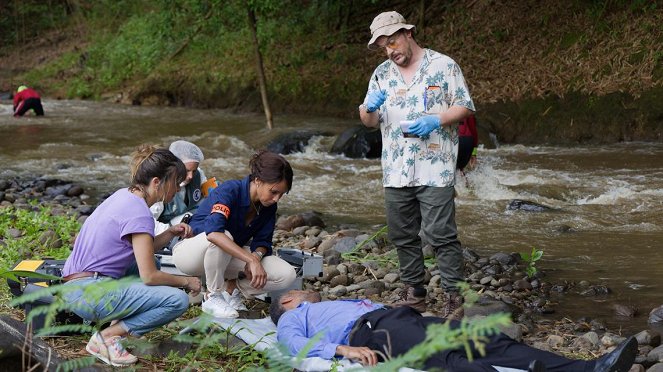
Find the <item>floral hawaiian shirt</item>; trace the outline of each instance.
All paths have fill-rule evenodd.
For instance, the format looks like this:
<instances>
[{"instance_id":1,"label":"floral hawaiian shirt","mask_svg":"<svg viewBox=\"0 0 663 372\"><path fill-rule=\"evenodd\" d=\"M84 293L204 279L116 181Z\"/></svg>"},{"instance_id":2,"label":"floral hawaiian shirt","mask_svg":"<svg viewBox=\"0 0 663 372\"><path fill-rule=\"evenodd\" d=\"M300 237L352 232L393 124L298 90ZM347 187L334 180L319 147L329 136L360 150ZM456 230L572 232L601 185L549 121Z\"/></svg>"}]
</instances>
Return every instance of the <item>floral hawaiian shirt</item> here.
<instances>
[{"instance_id":1,"label":"floral hawaiian shirt","mask_svg":"<svg viewBox=\"0 0 663 372\"><path fill-rule=\"evenodd\" d=\"M376 68L370 80L367 96L373 91L379 89L386 90L387 98L380 110L379 122L382 134L382 153L383 183L384 187L403 187L426 186L446 187L455 185L455 172L458 144L457 125L448 126L435 130L426 136L410 138L404 136L400 125L401 121L414 120L424 115L446 111L451 106L461 106L476 111L460 68L456 62L447 56L429 49L424 49L424 54L418 70L409 85L405 83L397 65L390 60L385 61Z\"/></svg>"}]
</instances>

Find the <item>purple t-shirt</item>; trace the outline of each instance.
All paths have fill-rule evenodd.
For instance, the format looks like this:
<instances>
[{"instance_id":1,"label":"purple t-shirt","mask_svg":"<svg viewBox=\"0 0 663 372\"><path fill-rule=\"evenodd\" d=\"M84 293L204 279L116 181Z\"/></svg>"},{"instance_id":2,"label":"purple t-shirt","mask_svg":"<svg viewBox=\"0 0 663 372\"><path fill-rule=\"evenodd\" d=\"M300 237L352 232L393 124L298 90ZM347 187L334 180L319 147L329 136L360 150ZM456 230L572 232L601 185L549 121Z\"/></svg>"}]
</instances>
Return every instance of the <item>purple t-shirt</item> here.
<instances>
[{"instance_id":1,"label":"purple t-shirt","mask_svg":"<svg viewBox=\"0 0 663 372\"><path fill-rule=\"evenodd\" d=\"M96 208L94 212L86 219L75 241L73 251L66 261L62 273L63 277L72 274L82 272L98 272L104 275L116 278L123 276L128 267L135 262L135 258L129 235L136 233L147 233L154 237L154 220L145 200L129 192L126 187L117 191Z\"/></svg>"}]
</instances>

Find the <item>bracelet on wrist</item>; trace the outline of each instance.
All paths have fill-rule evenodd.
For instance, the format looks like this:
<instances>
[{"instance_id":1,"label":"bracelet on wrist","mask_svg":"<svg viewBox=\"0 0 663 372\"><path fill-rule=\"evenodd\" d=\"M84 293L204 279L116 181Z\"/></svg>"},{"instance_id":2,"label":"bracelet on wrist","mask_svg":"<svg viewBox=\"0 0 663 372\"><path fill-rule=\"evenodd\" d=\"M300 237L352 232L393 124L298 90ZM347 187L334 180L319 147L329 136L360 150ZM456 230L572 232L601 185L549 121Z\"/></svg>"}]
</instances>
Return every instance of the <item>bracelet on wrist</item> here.
<instances>
[{"instance_id":1,"label":"bracelet on wrist","mask_svg":"<svg viewBox=\"0 0 663 372\"><path fill-rule=\"evenodd\" d=\"M259 258L259 260L263 260L261 259L265 256L264 255L261 251L255 250L256 251L251 252Z\"/></svg>"}]
</instances>

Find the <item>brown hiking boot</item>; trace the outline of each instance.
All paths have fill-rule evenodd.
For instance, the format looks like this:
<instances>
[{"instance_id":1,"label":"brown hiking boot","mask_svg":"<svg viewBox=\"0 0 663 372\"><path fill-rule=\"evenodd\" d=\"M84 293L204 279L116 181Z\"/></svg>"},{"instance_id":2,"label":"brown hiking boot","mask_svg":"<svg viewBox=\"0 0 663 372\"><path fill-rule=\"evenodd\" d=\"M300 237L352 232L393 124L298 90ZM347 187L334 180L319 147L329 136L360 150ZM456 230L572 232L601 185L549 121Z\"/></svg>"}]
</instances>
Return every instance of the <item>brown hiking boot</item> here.
<instances>
[{"instance_id":1,"label":"brown hiking boot","mask_svg":"<svg viewBox=\"0 0 663 372\"><path fill-rule=\"evenodd\" d=\"M459 293L455 292L448 292L443 295L443 306L441 310L441 316L444 318L454 320L460 320L464 315L464 306L463 308L464 298Z\"/></svg>"},{"instance_id":2,"label":"brown hiking boot","mask_svg":"<svg viewBox=\"0 0 663 372\"><path fill-rule=\"evenodd\" d=\"M414 309L420 313L424 313L427 309L426 304L426 289L422 287L417 287L407 286L400 294L398 300L391 305L395 307L404 306L408 306Z\"/></svg>"}]
</instances>

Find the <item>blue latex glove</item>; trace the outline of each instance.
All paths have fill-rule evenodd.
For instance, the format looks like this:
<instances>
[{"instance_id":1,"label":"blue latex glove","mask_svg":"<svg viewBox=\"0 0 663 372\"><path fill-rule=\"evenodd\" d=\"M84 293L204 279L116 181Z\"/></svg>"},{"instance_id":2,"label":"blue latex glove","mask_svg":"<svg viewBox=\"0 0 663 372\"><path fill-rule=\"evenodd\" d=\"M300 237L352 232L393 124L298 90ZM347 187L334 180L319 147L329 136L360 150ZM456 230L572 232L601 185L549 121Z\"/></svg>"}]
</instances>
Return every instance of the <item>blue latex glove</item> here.
<instances>
[{"instance_id":1,"label":"blue latex glove","mask_svg":"<svg viewBox=\"0 0 663 372\"><path fill-rule=\"evenodd\" d=\"M410 126L409 133L420 137L429 135L433 131L440 128L440 120L439 116L435 115L427 115L416 119L415 123Z\"/></svg>"},{"instance_id":2,"label":"blue latex glove","mask_svg":"<svg viewBox=\"0 0 663 372\"><path fill-rule=\"evenodd\" d=\"M379 109L380 106L385 102L386 98L386 90L375 90L368 95L366 102L366 107L368 112L373 112Z\"/></svg>"}]
</instances>

